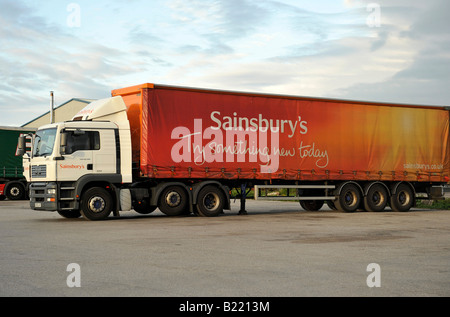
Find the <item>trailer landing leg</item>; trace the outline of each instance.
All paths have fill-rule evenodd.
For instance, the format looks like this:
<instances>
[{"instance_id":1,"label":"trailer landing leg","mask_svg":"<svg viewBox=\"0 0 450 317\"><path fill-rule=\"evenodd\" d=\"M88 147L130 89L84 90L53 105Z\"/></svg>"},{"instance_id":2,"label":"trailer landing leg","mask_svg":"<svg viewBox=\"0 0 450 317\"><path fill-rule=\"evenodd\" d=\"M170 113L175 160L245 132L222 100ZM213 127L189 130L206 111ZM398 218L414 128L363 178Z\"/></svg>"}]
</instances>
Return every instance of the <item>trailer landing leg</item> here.
<instances>
[{"instance_id":1,"label":"trailer landing leg","mask_svg":"<svg viewBox=\"0 0 450 317\"><path fill-rule=\"evenodd\" d=\"M246 183L242 183L241 186L241 190L240 205L240 209L238 214L241 215L246 215L247 213L247 211L245 209L246 195L246 191L247 185Z\"/></svg>"}]
</instances>

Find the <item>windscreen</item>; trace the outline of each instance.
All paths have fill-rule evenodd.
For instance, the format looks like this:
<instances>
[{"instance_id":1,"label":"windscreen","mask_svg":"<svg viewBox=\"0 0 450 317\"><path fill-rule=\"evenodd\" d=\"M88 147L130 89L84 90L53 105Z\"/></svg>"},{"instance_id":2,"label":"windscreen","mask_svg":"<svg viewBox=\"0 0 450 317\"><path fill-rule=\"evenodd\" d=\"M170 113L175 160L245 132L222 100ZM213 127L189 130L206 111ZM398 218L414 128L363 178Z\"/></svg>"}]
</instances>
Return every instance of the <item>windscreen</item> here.
<instances>
[{"instance_id":1,"label":"windscreen","mask_svg":"<svg viewBox=\"0 0 450 317\"><path fill-rule=\"evenodd\" d=\"M38 130L35 137L33 149L33 155L34 157L45 156L51 155L53 151L56 135L56 128L52 128L50 129Z\"/></svg>"}]
</instances>

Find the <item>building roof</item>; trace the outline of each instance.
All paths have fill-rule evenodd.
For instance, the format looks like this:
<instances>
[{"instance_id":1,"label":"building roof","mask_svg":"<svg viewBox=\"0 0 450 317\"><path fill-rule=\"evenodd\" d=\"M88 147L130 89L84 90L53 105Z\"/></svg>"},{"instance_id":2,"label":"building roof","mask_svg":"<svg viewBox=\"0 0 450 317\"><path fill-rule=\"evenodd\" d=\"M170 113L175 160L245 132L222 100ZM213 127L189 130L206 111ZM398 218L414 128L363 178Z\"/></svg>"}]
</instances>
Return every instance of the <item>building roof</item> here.
<instances>
[{"instance_id":1,"label":"building roof","mask_svg":"<svg viewBox=\"0 0 450 317\"><path fill-rule=\"evenodd\" d=\"M76 114L88 104L95 100L95 99L73 98L54 108L54 121L59 122L71 120L74 115ZM49 124L51 119L50 111L49 111L22 125L22 127L31 128L37 128L45 124Z\"/></svg>"}]
</instances>

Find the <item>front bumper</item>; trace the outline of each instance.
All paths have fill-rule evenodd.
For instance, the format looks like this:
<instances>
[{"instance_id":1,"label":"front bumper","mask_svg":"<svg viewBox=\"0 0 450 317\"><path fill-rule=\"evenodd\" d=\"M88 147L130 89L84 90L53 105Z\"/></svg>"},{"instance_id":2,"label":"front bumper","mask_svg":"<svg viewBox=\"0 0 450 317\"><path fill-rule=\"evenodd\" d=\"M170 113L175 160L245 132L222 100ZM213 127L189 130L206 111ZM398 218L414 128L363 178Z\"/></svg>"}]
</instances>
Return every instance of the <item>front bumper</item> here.
<instances>
[{"instance_id":1,"label":"front bumper","mask_svg":"<svg viewBox=\"0 0 450 317\"><path fill-rule=\"evenodd\" d=\"M32 183L29 188L30 204L31 209L35 210L56 211L58 208L57 203L57 192L58 194L57 184L52 182L48 183Z\"/></svg>"}]
</instances>

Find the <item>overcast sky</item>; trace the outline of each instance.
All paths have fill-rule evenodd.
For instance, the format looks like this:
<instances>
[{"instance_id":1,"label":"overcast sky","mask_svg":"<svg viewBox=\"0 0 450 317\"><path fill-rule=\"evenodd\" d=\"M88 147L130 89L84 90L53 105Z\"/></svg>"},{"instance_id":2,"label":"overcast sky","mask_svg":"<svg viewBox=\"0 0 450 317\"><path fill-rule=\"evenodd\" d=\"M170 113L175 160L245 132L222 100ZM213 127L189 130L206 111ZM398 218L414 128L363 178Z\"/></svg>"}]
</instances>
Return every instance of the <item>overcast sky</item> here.
<instances>
[{"instance_id":1,"label":"overcast sky","mask_svg":"<svg viewBox=\"0 0 450 317\"><path fill-rule=\"evenodd\" d=\"M321 1L299 0L118 0L79 1L47 0L43 1L0 0L0 125L21 125L48 111L50 102L49 92L54 90L56 106L72 98L96 99L110 97L110 90L148 82L183 86L308 96L433 105L450 105L450 0L413 1L399 0L368 1L364 0L327 0Z\"/></svg>"}]
</instances>

